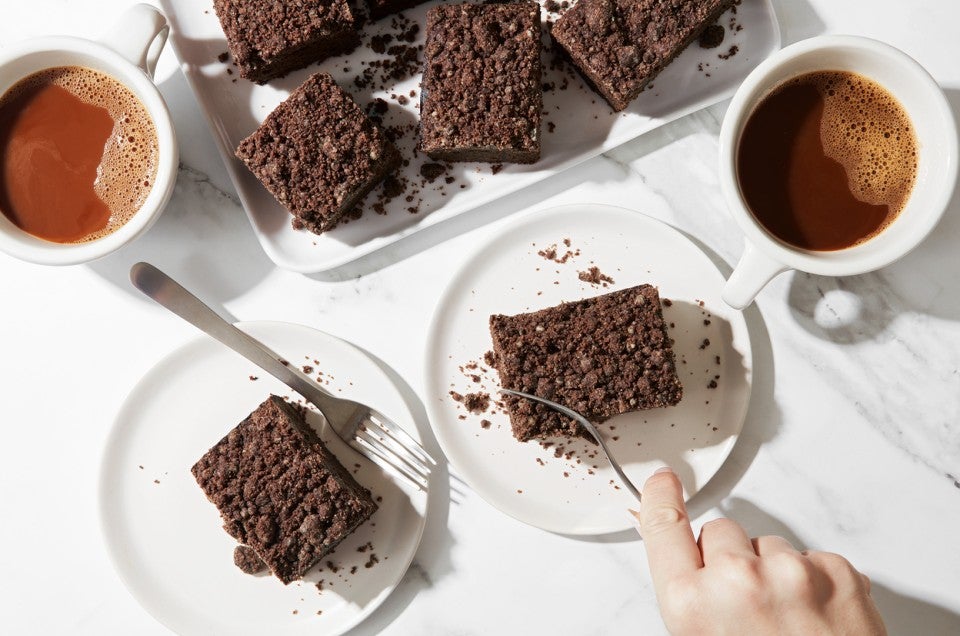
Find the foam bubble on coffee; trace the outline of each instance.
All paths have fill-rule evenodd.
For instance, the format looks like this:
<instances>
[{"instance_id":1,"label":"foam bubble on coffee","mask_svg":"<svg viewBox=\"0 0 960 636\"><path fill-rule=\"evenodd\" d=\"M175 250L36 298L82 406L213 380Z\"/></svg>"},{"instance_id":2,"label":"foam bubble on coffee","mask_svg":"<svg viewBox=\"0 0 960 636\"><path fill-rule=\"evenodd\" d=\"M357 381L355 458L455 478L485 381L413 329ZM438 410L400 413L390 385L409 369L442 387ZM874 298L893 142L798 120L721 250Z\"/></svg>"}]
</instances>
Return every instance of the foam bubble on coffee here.
<instances>
[{"instance_id":1,"label":"foam bubble on coffee","mask_svg":"<svg viewBox=\"0 0 960 636\"><path fill-rule=\"evenodd\" d=\"M908 115L892 94L869 78L849 73L824 72L809 75L806 81L816 83L824 99L824 109L821 126L821 136L825 154L843 165L848 175L850 191L859 199L873 205L888 205L895 214L905 205L917 175L917 141Z\"/></svg>"},{"instance_id":2,"label":"foam bubble on coffee","mask_svg":"<svg viewBox=\"0 0 960 636\"><path fill-rule=\"evenodd\" d=\"M110 219L105 227L84 237L80 242L94 240L110 234L126 223L141 207L149 194L157 174L159 151L156 129L153 121L143 104L128 88L103 73L84 67L56 67L35 74L4 99L15 99L17 95L39 85L54 84L70 92L82 101L106 109L114 123L112 132L105 146L94 187L97 194L110 210Z\"/></svg>"}]
</instances>

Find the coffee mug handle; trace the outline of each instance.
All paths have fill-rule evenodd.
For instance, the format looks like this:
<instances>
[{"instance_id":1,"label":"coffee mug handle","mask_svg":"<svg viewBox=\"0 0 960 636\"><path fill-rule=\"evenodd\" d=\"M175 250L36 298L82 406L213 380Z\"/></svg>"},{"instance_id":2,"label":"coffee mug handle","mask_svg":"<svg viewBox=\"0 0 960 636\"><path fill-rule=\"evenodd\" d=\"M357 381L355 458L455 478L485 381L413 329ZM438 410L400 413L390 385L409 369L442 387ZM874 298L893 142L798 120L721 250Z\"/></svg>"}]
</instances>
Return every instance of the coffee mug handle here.
<instances>
[{"instance_id":1,"label":"coffee mug handle","mask_svg":"<svg viewBox=\"0 0 960 636\"><path fill-rule=\"evenodd\" d=\"M741 310L749 306L766 284L776 276L790 268L786 265L771 258L754 246L750 241L746 241L744 251L736 267L723 288L721 296L726 303L735 309Z\"/></svg>"},{"instance_id":2,"label":"coffee mug handle","mask_svg":"<svg viewBox=\"0 0 960 636\"><path fill-rule=\"evenodd\" d=\"M129 61L142 69L152 79L158 59L166 40L170 29L165 17L159 10L150 5L141 3L133 6L122 14L115 24L100 38L101 42L113 49Z\"/></svg>"}]
</instances>

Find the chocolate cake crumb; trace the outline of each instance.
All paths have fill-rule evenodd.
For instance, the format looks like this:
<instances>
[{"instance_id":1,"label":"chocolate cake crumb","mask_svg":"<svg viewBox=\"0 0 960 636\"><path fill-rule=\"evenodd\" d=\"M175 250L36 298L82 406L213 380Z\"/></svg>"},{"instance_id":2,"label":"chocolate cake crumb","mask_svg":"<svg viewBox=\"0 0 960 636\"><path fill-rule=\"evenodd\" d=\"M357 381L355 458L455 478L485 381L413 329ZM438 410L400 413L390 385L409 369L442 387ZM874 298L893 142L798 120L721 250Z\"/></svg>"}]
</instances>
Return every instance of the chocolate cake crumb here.
<instances>
[{"instance_id":1,"label":"chocolate cake crumb","mask_svg":"<svg viewBox=\"0 0 960 636\"><path fill-rule=\"evenodd\" d=\"M226 51L221 53L217 56L217 60L221 63L226 63L229 58L229 52Z\"/></svg>"},{"instance_id":2,"label":"chocolate cake crumb","mask_svg":"<svg viewBox=\"0 0 960 636\"><path fill-rule=\"evenodd\" d=\"M732 45L729 49L726 54L719 54L718 57L723 60L726 60L734 56L738 53L739 49L738 45Z\"/></svg>"},{"instance_id":3,"label":"chocolate cake crumb","mask_svg":"<svg viewBox=\"0 0 960 636\"><path fill-rule=\"evenodd\" d=\"M469 393L464 396L463 403L466 408L472 413L477 414L484 412L488 409L490 402L490 394L483 392L479 392L475 393Z\"/></svg>"},{"instance_id":4,"label":"chocolate cake crumb","mask_svg":"<svg viewBox=\"0 0 960 636\"><path fill-rule=\"evenodd\" d=\"M710 340L708 338L704 338L700 345L699 344L699 349L702 350L706 349L710 344Z\"/></svg>"},{"instance_id":5,"label":"chocolate cake crumb","mask_svg":"<svg viewBox=\"0 0 960 636\"><path fill-rule=\"evenodd\" d=\"M492 350L489 350L484 353L483 358L485 363L489 366L493 367L496 363L496 356Z\"/></svg>"},{"instance_id":6,"label":"chocolate cake crumb","mask_svg":"<svg viewBox=\"0 0 960 636\"><path fill-rule=\"evenodd\" d=\"M715 48L721 44L725 36L725 30L723 26L717 23L715 23L707 27L698 39L698 45L704 49L710 49Z\"/></svg>"},{"instance_id":7,"label":"chocolate cake crumb","mask_svg":"<svg viewBox=\"0 0 960 636\"><path fill-rule=\"evenodd\" d=\"M305 374L309 375L313 373L315 368L309 365L303 365L302 368L302 372Z\"/></svg>"},{"instance_id":8,"label":"chocolate cake crumb","mask_svg":"<svg viewBox=\"0 0 960 636\"><path fill-rule=\"evenodd\" d=\"M432 183L446 171L445 167L439 163L431 163L424 163L420 168L420 175L424 177L429 183Z\"/></svg>"},{"instance_id":9,"label":"chocolate cake crumb","mask_svg":"<svg viewBox=\"0 0 960 636\"><path fill-rule=\"evenodd\" d=\"M373 566L381 561L379 559L375 553L371 553L371 554L368 560L363 566L368 569L373 567Z\"/></svg>"},{"instance_id":10,"label":"chocolate cake crumb","mask_svg":"<svg viewBox=\"0 0 960 636\"><path fill-rule=\"evenodd\" d=\"M464 396L461 394L455 391L450 390L449 394L455 401L460 402L462 403L464 400Z\"/></svg>"},{"instance_id":11,"label":"chocolate cake crumb","mask_svg":"<svg viewBox=\"0 0 960 636\"><path fill-rule=\"evenodd\" d=\"M580 249L573 250L567 249L561 257L559 253L557 244L551 244L550 246L537 252L537 254L547 260L561 264L565 264L569 259L580 255Z\"/></svg>"},{"instance_id":12,"label":"chocolate cake crumb","mask_svg":"<svg viewBox=\"0 0 960 636\"><path fill-rule=\"evenodd\" d=\"M486 419L482 419L480 423L481 424L481 428L487 429L491 427L492 423L492 422Z\"/></svg>"},{"instance_id":13,"label":"chocolate cake crumb","mask_svg":"<svg viewBox=\"0 0 960 636\"><path fill-rule=\"evenodd\" d=\"M615 282L610 276L609 276L602 273L597 266L591 266L588 270L582 271L578 271L578 276L579 280L595 285L602 285L605 287Z\"/></svg>"},{"instance_id":14,"label":"chocolate cake crumb","mask_svg":"<svg viewBox=\"0 0 960 636\"><path fill-rule=\"evenodd\" d=\"M667 298L663 298L665 299L662 299L662 304L666 307L672 307L673 303L671 299Z\"/></svg>"},{"instance_id":15,"label":"chocolate cake crumb","mask_svg":"<svg viewBox=\"0 0 960 636\"><path fill-rule=\"evenodd\" d=\"M717 384L716 380L712 380L708 383L707 387L711 389L713 389L717 388L718 384Z\"/></svg>"},{"instance_id":16,"label":"chocolate cake crumb","mask_svg":"<svg viewBox=\"0 0 960 636\"><path fill-rule=\"evenodd\" d=\"M239 545L235 548L233 557L234 563L240 570L247 574L254 575L264 572L268 569L266 563L259 557L254 549L245 545Z\"/></svg>"}]
</instances>

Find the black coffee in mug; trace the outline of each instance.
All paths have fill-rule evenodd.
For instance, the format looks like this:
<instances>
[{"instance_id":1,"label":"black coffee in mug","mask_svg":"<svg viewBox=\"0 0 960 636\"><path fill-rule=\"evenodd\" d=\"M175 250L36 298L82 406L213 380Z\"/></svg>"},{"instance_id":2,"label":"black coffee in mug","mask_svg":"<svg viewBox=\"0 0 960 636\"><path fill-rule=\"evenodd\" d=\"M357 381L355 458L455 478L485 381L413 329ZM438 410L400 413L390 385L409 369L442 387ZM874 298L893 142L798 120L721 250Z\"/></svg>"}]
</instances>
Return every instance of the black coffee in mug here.
<instances>
[{"instance_id":1,"label":"black coffee in mug","mask_svg":"<svg viewBox=\"0 0 960 636\"><path fill-rule=\"evenodd\" d=\"M769 233L792 246L810 250L829 251L853 247L881 233L903 211L917 176L918 145L911 120L898 100L882 86L863 75L842 71L821 71L800 75L777 87L756 106L743 129L737 152L737 175L741 191L752 214Z\"/></svg>"}]
</instances>

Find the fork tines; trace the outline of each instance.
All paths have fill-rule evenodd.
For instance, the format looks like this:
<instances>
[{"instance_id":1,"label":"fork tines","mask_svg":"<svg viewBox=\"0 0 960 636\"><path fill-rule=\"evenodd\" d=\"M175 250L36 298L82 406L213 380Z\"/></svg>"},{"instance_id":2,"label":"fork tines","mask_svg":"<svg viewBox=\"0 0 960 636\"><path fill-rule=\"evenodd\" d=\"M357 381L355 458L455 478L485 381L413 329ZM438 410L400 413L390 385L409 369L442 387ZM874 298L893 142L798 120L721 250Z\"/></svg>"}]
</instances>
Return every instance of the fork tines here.
<instances>
[{"instance_id":1,"label":"fork tines","mask_svg":"<svg viewBox=\"0 0 960 636\"><path fill-rule=\"evenodd\" d=\"M386 418L372 413L357 427L354 437L357 444L366 451L368 458L382 468L392 471L409 480L419 488L425 490L428 485L428 480L431 470L429 463L435 465L436 463L425 450L402 429Z\"/></svg>"}]
</instances>

